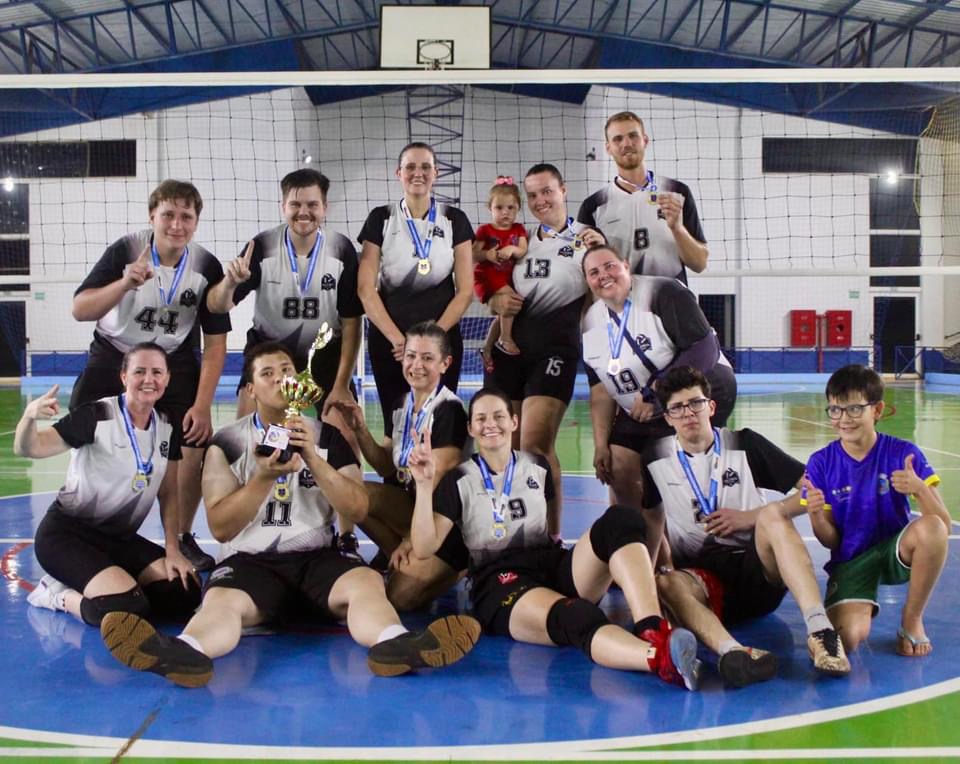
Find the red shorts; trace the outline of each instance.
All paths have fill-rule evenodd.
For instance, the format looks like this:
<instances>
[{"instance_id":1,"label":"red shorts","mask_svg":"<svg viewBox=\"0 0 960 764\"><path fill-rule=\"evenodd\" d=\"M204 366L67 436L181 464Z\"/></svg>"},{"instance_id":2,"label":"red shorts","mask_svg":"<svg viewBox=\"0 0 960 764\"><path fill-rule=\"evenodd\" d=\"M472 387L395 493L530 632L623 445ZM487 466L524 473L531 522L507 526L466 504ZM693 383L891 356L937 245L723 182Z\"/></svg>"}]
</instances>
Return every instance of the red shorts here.
<instances>
[{"instance_id":1,"label":"red shorts","mask_svg":"<svg viewBox=\"0 0 960 764\"><path fill-rule=\"evenodd\" d=\"M475 266L474 277L474 291L478 298L485 304L497 292L504 287L512 284L511 278L515 262L512 259L503 263L497 264L486 261L480 263Z\"/></svg>"}]
</instances>

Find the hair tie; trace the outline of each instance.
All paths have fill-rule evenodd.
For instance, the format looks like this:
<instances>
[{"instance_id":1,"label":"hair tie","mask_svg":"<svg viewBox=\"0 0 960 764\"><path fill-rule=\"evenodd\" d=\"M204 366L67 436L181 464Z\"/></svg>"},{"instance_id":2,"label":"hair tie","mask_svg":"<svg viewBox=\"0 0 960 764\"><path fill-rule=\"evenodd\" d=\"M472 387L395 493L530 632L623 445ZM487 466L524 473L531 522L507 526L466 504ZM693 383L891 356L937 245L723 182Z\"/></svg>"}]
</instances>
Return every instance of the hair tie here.
<instances>
[{"instance_id":1,"label":"hair tie","mask_svg":"<svg viewBox=\"0 0 960 764\"><path fill-rule=\"evenodd\" d=\"M495 182L495 185L515 185L513 176L504 176L500 175L502 176L498 176Z\"/></svg>"}]
</instances>

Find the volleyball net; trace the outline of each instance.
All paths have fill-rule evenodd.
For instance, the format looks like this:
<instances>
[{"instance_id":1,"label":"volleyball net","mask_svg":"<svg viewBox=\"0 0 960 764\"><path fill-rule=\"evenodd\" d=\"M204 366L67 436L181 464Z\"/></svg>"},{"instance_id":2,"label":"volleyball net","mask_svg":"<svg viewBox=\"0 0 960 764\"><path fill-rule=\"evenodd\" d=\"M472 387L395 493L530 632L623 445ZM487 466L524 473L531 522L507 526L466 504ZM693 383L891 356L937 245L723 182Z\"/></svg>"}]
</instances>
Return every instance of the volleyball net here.
<instances>
[{"instance_id":1,"label":"volleyball net","mask_svg":"<svg viewBox=\"0 0 960 764\"><path fill-rule=\"evenodd\" d=\"M847 356L894 371L889 349L878 350L881 335L905 350L897 363L906 371L956 362L946 348L960 342L960 98L940 98L936 108L902 108L888 83L873 83L874 96L839 110L828 105L863 82L703 83L692 72L675 71L670 82L652 83L594 70L560 82L554 72L490 73L489 81L472 81L461 72L407 73L405 87L395 74L368 72L332 84L317 72L314 84L223 76L214 83L188 77L176 88L180 105L168 106L170 90L154 88L156 108L125 80L65 92L86 118L98 111L89 105L116 102L133 90L139 94L132 113L52 127L6 122L0 147L0 327L11 346L24 345L22 374L71 373L89 344L92 327L70 317L71 294L111 241L147 225L147 196L165 177L189 180L199 188L205 202L195 240L227 263L255 233L281 223L279 179L297 167L312 166L331 178L326 225L355 240L370 209L401 197L395 172L399 150L412 139L433 144L441 167L435 195L462 208L476 227L489 220L487 193L498 174L521 179L531 165L545 161L557 164L566 179L570 214L575 216L582 200L611 180L617 171L605 152L603 130L607 116L628 109L643 118L650 141L645 161L659 175L679 179L691 188L710 250L707 271L689 280L725 345L736 353L740 371L790 371L775 361L790 354L800 310L816 317L815 348L826 347L821 326L828 312L849 312ZM476 352L491 318L476 302L465 317L466 376L481 372ZM233 310L230 353L239 354L252 319L252 299ZM774 106L801 103L818 91L821 104L800 116ZM937 94L959 92L955 81L919 83ZM930 348L933 354L904 365L911 348ZM913 332L906 343L903 322L912 310ZM533 215L523 209L520 221L533 225Z\"/></svg>"}]
</instances>

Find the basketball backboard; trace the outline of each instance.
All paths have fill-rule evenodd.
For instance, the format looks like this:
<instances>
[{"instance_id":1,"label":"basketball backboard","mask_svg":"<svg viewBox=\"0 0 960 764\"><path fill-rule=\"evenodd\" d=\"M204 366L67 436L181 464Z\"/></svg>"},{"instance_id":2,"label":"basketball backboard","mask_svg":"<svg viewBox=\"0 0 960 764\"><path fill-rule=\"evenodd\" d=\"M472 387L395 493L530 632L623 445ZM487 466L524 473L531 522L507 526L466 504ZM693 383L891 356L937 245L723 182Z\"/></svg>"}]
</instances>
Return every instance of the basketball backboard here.
<instances>
[{"instance_id":1,"label":"basketball backboard","mask_svg":"<svg viewBox=\"0 0 960 764\"><path fill-rule=\"evenodd\" d=\"M387 5L381 7L380 48L380 68L420 69L427 68L458 69L490 69L490 52L491 24L490 7L484 6Z\"/></svg>"}]
</instances>

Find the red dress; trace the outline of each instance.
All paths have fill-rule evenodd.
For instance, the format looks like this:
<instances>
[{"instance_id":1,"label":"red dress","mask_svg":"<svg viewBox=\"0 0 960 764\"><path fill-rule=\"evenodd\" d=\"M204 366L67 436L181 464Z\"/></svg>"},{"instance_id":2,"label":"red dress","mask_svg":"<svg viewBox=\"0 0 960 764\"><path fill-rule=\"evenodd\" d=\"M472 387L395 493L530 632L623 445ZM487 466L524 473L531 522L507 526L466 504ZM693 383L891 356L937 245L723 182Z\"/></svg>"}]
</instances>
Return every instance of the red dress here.
<instances>
[{"instance_id":1,"label":"red dress","mask_svg":"<svg viewBox=\"0 0 960 764\"><path fill-rule=\"evenodd\" d=\"M474 280L474 290L479 299L485 304L494 294L505 286L511 285L511 278L515 260L511 258L503 263L492 263L486 260L475 265ZM517 246L521 237L526 238L527 234L526 229L520 223L515 223L510 229L506 230L497 229L490 224L485 224L476 229L475 240L482 242L484 250L497 249L509 246Z\"/></svg>"}]
</instances>

